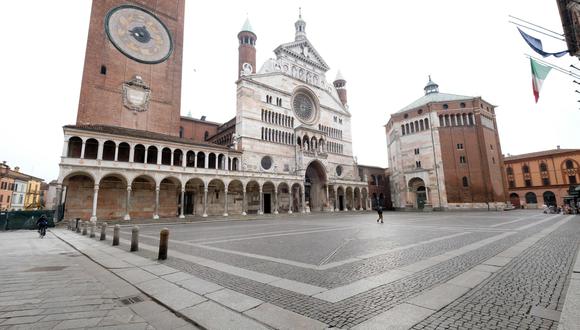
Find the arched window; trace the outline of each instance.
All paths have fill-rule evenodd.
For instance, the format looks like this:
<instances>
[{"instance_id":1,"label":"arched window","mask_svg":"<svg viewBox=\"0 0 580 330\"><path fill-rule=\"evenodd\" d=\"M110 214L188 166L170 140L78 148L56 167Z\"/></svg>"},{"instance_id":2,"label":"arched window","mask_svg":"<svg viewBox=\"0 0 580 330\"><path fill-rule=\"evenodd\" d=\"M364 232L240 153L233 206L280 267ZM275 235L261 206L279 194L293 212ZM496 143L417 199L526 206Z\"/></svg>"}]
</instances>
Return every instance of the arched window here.
<instances>
[{"instance_id":1,"label":"arched window","mask_svg":"<svg viewBox=\"0 0 580 330\"><path fill-rule=\"evenodd\" d=\"M209 137L209 132L207 131L205 131L204 136L204 140L207 140Z\"/></svg>"},{"instance_id":2,"label":"arched window","mask_svg":"<svg viewBox=\"0 0 580 330\"><path fill-rule=\"evenodd\" d=\"M80 158L81 156L82 143L82 139L78 137L74 136L76 137L71 137L68 142L68 148L67 157L72 158Z\"/></svg>"},{"instance_id":3,"label":"arched window","mask_svg":"<svg viewBox=\"0 0 580 330\"><path fill-rule=\"evenodd\" d=\"M540 171L542 172L546 172L547 170L547 166L546 164L542 162L539 167L540 167Z\"/></svg>"},{"instance_id":4,"label":"arched window","mask_svg":"<svg viewBox=\"0 0 580 330\"><path fill-rule=\"evenodd\" d=\"M134 147L134 160L132 160L136 163L145 163L145 148L143 145L139 144Z\"/></svg>"},{"instance_id":5,"label":"arched window","mask_svg":"<svg viewBox=\"0 0 580 330\"><path fill-rule=\"evenodd\" d=\"M115 159L115 152L116 146L115 142L108 140L110 141L106 141L103 145L103 160L107 160L114 161Z\"/></svg>"},{"instance_id":6,"label":"arched window","mask_svg":"<svg viewBox=\"0 0 580 330\"><path fill-rule=\"evenodd\" d=\"M425 117L424 122L425 129L429 129L429 122L427 118L426 119Z\"/></svg>"},{"instance_id":7,"label":"arched window","mask_svg":"<svg viewBox=\"0 0 580 330\"><path fill-rule=\"evenodd\" d=\"M171 165L171 153L172 155L171 149L170 149L166 147L162 149L162 158L161 163L164 165Z\"/></svg>"},{"instance_id":8,"label":"arched window","mask_svg":"<svg viewBox=\"0 0 580 330\"><path fill-rule=\"evenodd\" d=\"M522 172L525 173L529 173L529 167L526 165L525 164L522 168Z\"/></svg>"},{"instance_id":9,"label":"arched window","mask_svg":"<svg viewBox=\"0 0 580 330\"><path fill-rule=\"evenodd\" d=\"M403 125L401 125L401 129L402 135L405 135L405 126Z\"/></svg>"},{"instance_id":10,"label":"arched window","mask_svg":"<svg viewBox=\"0 0 580 330\"><path fill-rule=\"evenodd\" d=\"M180 149L176 149L175 151L174 149L173 166L182 166L183 162L183 153Z\"/></svg>"},{"instance_id":11,"label":"arched window","mask_svg":"<svg viewBox=\"0 0 580 330\"><path fill-rule=\"evenodd\" d=\"M509 175L513 175L513 169L511 167L507 167L506 170L507 174Z\"/></svg>"},{"instance_id":12,"label":"arched window","mask_svg":"<svg viewBox=\"0 0 580 330\"><path fill-rule=\"evenodd\" d=\"M565 165L567 170L568 169L572 169L574 168L574 164L572 160L566 160Z\"/></svg>"},{"instance_id":13,"label":"arched window","mask_svg":"<svg viewBox=\"0 0 580 330\"><path fill-rule=\"evenodd\" d=\"M462 179L462 183L463 187L467 187L469 186L468 182L468 178L464 176Z\"/></svg>"},{"instance_id":14,"label":"arched window","mask_svg":"<svg viewBox=\"0 0 580 330\"><path fill-rule=\"evenodd\" d=\"M469 113L468 116L469 121L469 125L472 126L474 125L474 118L472 113Z\"/></svg>"},{"instance_id":15,"label":"arched window","mask_svg":"<svg viewBox=\"0 0 580 330\"><path fill-rule=\"evenodd\" d=\"M97 159L97 158L99 143L96 139L90 138L92 139L88 139L85 143L85 151L84 158L87 159Z\"/></svg>"},{"instance_id":16,"label":"arched window","mask_svg":"<svg viewBox=\"0 0 580 330\"><path fill-rule=\"evenodd\" d=\"M130 152L130 147L128 143L124 142L123 142L119 144L118 149L117 161L129 162Z\"/></svg>"},{"instance_id":17,"label":"arched window","mask_svg":"<svg viewBox=\"0 0 580 330\"><path fill-rule=\"evenodd\" d=\"M205 168L205 153L201 152L198 152L196 158L196 162L197 168Z\"/></svg>"},{"instance_id":18,"label":"arched window","mask_svg":"<svg viewBox=\"0 0 580 330\"><path fill-rule=\"evenodd\" d=\"M208 168L212 169L216 168L216 155L214 153L210 153L208 157Z\"/></svg>"},{"instance_id":19,"label":"arched window","mask_svg":"<svg viewBox=\"0 0 580 330\"><path fill-rule=\"evenodd\" d=\"M154 146L150 146L147 150L147 163L150 164L157 164L158 153L158 149Z\"/></svg>"}]
</instances>

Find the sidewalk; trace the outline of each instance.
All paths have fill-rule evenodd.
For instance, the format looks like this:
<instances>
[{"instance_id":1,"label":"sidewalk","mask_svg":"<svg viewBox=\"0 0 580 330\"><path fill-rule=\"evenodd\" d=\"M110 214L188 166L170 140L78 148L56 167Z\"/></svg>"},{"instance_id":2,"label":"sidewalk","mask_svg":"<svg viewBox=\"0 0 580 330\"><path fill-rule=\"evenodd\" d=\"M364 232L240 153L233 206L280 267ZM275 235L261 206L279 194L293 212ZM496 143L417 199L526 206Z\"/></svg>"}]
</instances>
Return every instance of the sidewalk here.
<instances>
[{"instance_id":1,"label":"sidewalk","mask_svg":"<svg viewBox=\"0 0 580 330\"><path fill-rule=\"evenodd\" d=\"M49 232L44 239L40 239L35 231L14 231L0 233L0 321L0 329L76 329L80 328L103 329L197 329L192 323L178 316L109 271L98 265Z\"/></svg>"}]
</instances>

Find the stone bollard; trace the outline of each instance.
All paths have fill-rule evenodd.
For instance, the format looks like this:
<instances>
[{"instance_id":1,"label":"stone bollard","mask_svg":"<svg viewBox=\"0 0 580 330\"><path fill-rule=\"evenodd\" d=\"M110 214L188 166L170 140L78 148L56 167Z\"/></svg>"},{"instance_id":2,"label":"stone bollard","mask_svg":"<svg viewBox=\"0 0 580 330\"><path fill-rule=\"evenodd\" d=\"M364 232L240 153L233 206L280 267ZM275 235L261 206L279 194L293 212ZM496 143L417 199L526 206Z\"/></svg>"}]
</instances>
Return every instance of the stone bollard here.
<instances>
[{"instance_id":1,"label":"stone bollard","mask_svg":"<svg viewBox=\"0 0 580 330\"><path fill-rule=\"evenodd\" d=\"M82 226L82 235L85 236L87 235L87 222L85 221L83 221Z\"/></svg>"},{"instance_id":2,"label":"stone bollard","mask_svg":"<svg viewBox=\"0 0 580 330\"><path fill-rule=\"evenodd\" d=\"M80 233L80 228L79 221L80 223L80 218L76 218L75 221L75 229L77 233Z\"/></svg>"},{"instance_id":3,"label":"stone bollard","mask_svg":"<svg viewBox=\"0 0 580 330\"><path fill-rule=\"evenodd\" d=\"M96 224L95 222L91 222L90 227L90 238L94 238L95 236Z\"/></svg>"},{"instance_id":4,"label":"stone bollard","mask_svg":"<svg viewBox=\"0 0 580 330\"><path fill-rule=\"evenodd\" d=\"M168 247L169 229L165 228L161 230L160 235L159 250L158 259L161 260L166 260L167 258Z\"/></svg>"},{"instance_id":5,"label":"stone bollard","mask_svg":"<svg viewBox=\"0 0 580 330\"><path fill-rule=\"evenodd\" d=\"M114 227L113 236L113 240L112 244L113 246L117 246L119 245L120 233L120 225L116 224Z\"/></svg>"},{"instance_id":6,"label":"stone bollard","mask_svg":"<svg viewBox=\"0 0 580 330\"><path fill-rule=\"evenodd\" d=\"M100 240L103 241L101 240L106 240L106 233L107 223L102 223L101 226Z\"/></svg>"},{"instance_id":7,"label":"stone bollard","mask_svg":"<svg viewBox=\"0 0 580 330\"><path fill-rule=\"evenodd\" d=\"M139 227L138 226L134 226L132 229L131 244L130 251L133 252L138 251L139 229Z\"/></svg>"}]
</instances>

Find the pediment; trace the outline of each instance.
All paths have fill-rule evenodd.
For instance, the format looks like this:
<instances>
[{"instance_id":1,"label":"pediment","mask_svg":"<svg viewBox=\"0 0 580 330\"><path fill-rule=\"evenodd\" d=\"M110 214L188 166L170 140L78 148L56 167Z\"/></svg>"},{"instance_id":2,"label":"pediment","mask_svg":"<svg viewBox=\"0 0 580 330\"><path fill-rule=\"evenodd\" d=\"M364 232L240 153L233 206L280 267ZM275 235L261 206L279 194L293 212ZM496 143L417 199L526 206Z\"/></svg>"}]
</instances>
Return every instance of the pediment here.
<instances>
[{"instance_id":1,"label":"pediment","mask_svg":"<svg viewBox=\"0 0 580 330\"><path fill-rule=\"evenodd\" d=\"M283 54L291 56L296 58L304 62L312 65L324 71L325 72L329 70L328 66L321 56L307 39L303 39L289 43L283 44L277 47L274 51L277 56L283 56Z\"/></svg>"}]
</instances>

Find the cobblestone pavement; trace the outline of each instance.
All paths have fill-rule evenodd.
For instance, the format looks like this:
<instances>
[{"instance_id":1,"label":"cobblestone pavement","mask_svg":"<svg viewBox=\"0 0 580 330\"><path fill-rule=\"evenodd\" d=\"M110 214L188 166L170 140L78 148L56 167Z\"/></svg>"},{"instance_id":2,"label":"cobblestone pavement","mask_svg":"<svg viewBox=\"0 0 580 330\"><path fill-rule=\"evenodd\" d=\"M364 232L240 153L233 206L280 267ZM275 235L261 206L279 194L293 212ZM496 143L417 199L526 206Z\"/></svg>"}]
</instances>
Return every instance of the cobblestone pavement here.
<instances>
[{"instance_id":1,"label":"cobblestone pavement","mask_svg":"<svg viewBox=\"0 0 580 330\"><path fill-rule=\"evenodd\" d=\"M88 259L74 249L55 237L49 232L44 239L40 239L35 231L0 232L0 329L192 329L196 328L142 294L133 287ZM141 301L128 305L124 304L122 298L137 297Z\"/></svg>"},{"instance_id":2,"label":"cobblestone pavement","mask_svg":"<svg viewBox=\"0 0 580 330\"><path fill-rule=\"evenodd\" d=\"M580 216L564 222L565 216L554 216L522 211L511 212L433 213L427 214L385 213L385 225L376 224L372 214L340 215L334 217L278 218L274 220L240 221L170 225L170 257L164 264L254 298L325 323L330 327L345 328L363 324L387 311L451 280L519 243L542 234L543 238L504 264L490 277L450 304L434 310L432 315L411 324L418 328L528 328L535 329L556 327L570 277L571 267L579 247ZM291 289L280 288L247 276L171 256L174 251L247 270L322 288L338 290L362 284L369 278L401 269L416 269L395 280L356 291L336 301L325 300L314 294L304 294ZM141 227L141 242L156 247L160 226ZM141 249L137 254L152 259L156 257L156 249ZM559 222L563 224L552 232L541 233L547 228ZM122 237L128 240L131 227L124 227ZM417 269L418 264L431 260L438 261ZM435 259L449 253L453 254L450 258ZM481 242L485 244L456 253Z\"/></svg>"}]
</instances>

